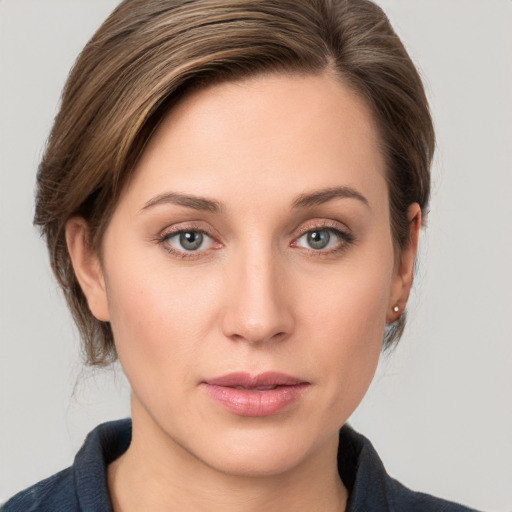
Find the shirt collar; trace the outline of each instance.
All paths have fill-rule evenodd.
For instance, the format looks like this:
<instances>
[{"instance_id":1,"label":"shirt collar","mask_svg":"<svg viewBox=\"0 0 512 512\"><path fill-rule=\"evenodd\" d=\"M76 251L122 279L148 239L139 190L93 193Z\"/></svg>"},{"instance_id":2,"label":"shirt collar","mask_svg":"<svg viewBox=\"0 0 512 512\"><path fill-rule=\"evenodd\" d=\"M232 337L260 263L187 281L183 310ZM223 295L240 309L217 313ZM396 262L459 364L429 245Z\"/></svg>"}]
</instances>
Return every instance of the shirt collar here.
<instances>
[{"instance_id":1,"label":"shirt collar","mask_svg":"<svg viewBox=\"0 0 512 512\"><path fill-rule=\"evenodd\" d=\"M94 510L98 512L112 512L107 484L107 466L126 451L131 441L132 427L131 420L125 419L102 424L89 434L84 444L76 456L73 466L73 474L78 501L82 510ZM339 474L349 493L346 512L359 512L371 510L375 512L389 512L390 508L388 500L389 492L388 486L391 479L386 473L383 464L369 440L356 432L346 424L340 431L337 461Z\"/></svg>"},{"instance_id":2,"label":"shirt collar","mask_svg":"<svg viewBox=\"0 0 512 512\"><path fill-rule=\"evenodd\" d=\"M387 474L381 460L369 440L352 429L349 425L344 425L340 431L339 438L338 459L338 470L343 482L349 491L349 498L347 503L346 512L359 512L371 510L375 512L389 512L391 508L389 502L389 486L391 479Z\"/></svg>"}]
</instances>

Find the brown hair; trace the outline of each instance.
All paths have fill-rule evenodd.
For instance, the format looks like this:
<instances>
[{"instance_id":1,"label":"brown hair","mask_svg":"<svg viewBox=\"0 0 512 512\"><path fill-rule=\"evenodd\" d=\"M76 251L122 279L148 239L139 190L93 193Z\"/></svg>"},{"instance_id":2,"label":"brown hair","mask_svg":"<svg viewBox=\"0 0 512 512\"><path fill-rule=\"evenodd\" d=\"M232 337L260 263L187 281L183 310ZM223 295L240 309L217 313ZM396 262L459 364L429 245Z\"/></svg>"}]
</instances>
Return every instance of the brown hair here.
<instances>
[{"instance_id":1,"label":"brown hair","mask_svg":"<svg viewBox=\"0 0 512 512\"><path fill-rule=\"evenodd\" d=\"M81 216L88 222L91 245L99 251L102 237L121 191L126 184L147 141L168 109L191 89L215 82L240 79L251 75L274 72L318 73L329 69L368 101L379 128L383 151L387 161L392 235L398 250L407 244L409 233L406 211L410 204L418 202L425 217L429 197L430 181L429 171L434 148L434 133L422 82L404 47L381 9L367 0L126 0L117 7L84 48L71 72L63 92L62 101L38 172L35 221L46 237L52 266L80 331L87 363L94 365L106 364L116 359L113 336L109 323L99 321L92 315L74 273L65 241L65 224L73 216ZM403 314L386 332L384 345L388 346L402 334L405 318Z\"/></svg>"}]
</instances>

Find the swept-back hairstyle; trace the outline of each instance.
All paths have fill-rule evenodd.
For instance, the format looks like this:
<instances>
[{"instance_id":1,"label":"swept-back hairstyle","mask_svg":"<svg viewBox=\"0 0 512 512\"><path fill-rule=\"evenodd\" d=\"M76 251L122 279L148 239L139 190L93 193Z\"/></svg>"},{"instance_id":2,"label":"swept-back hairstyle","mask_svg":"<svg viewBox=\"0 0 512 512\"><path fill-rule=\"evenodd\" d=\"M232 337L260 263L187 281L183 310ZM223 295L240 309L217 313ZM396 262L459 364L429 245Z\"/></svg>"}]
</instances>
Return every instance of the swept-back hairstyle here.
<instances>
[{"instance_id":1,"label":"swept-back hairstyle","mask_svg":"<svg viewBox=\"0 0 512 512\"><path fill-rule=\"evenodd\" d=\"M408 243L409 232L406 211L410 204L418 202L425 218L430 188L430 168L434 147L434 133L422 82L404 47L381 9L368 0L125 0L117 7L84 48L73 67L63 92L61 103L38 173L35 224L40 226L48 245L51 263L81 334L86 361L93 365L107 364L117 358L110 324L96 319L91 313L73 270L65 239L65 223L73 216L82 216L89 225L89 244L100 252L101 241L120 194L149 138L167 111L189 91L212 83L240 79L259 74L280 72L319 73L330 70L368 103L379 131L382 151L386 160L392 234L397 252ZM405 321L404 314L386 330L384 346L388 346L402 334Z\"/></svg>"}]
</instances>

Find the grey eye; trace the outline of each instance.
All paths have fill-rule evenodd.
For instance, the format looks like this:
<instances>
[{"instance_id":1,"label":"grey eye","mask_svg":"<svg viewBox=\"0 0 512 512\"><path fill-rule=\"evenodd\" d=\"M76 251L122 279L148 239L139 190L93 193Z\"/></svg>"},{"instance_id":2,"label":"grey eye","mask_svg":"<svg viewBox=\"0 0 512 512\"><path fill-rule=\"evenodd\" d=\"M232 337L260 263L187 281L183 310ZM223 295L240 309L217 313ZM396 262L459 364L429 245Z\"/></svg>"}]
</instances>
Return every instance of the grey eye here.
<instances>
[{"instance_id":1,"label":"grey eye","mask_svg":"<svg viewBox=\"0 0 512 512\"><path fill-rule=\"evenodd\" d=\"M194 251L200 248L203 243L204 238L203 233L196 231L185 231L180 233L179 234L179 242L181 247L187 251Z\"/></svg>"},{"instance_id":2,"label":"grey eye","mask_svg":"<svg viewBox=\"0 0 512 512\"><path fill-rule=\"evenodd\" d=\"M309 232L306 234L307 244L313 249L323 249L327 247L330 241L331 236L329 230L315 230Z\"/></svg>"},{"instance_id":3,"label":"grey eye","mask_svg":"<svg viewBox=\"0 0 512 512\"><path fill-rule=\"evenodd\" d=\"M203 230L191 227L187 228L179 229L171 233L163 235L160 241L166 251L171 254L180 257L198 257L207 253L212 249L217 249L223 246L217 242Z\"/></svg>"}]
</instances>

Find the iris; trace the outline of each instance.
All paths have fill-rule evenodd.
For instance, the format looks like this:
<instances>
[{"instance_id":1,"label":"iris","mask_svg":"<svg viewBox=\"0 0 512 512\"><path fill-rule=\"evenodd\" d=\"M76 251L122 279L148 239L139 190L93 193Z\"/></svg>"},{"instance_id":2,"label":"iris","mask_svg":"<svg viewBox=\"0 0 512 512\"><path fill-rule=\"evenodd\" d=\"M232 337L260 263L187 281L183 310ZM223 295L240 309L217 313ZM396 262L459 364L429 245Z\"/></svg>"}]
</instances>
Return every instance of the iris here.
<instances>
[{"instance_id":1,"label":"iris","mask_svg":"<svg viewBox=\"0 0 512 512\"><path fill-rule=\"evenodd\" d=\"M329 231L325 230L317 230L307 233L307 241L311 248L316 249L322 249L326 247L329 243L330 239L330 235Z\"/></svg>"},{"instance_id":2,"label":"iris","mask_svg":"<svg viewBox=\"0 0 512 512\"><path fill-rule=\"evenodd\" d=\"M197 249L202 245L203 241L203 234L199 232L195 231L188 231L184 232L180 232L179 239L180 244L185 250L189 251L193 251Z\"/></svg>"}]
</instances>

